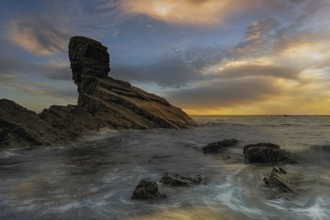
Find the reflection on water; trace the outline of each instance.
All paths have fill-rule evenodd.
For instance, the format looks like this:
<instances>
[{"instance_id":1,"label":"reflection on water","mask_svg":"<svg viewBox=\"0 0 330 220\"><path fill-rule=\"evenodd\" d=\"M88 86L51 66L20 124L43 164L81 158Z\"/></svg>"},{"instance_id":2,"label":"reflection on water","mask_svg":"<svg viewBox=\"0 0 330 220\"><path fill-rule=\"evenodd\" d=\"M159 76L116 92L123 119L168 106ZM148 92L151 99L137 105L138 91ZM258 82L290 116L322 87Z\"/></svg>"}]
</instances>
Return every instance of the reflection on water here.
<instances>
[{"instance_id":1,"label":"reflection on water","mask_svg":"<svg viewBox=\"0 0 330 220\"><path fill-rule=\"evenodd\" d=\"M184 130L153 129L141 131L137 130L104 132L96 135L86 137L75 147L59 146L55 147L5 150L0 152L0 219L145 219L307 219L330 219L330 172L329 168L330 154L329 145L330 117L319 118L263 117L199 117L198 121L204 123L200 127ZM299 164L283 166L292 174L299 190L298 194L287 194L277 195L263 185L262 178L270 173L272 167L268 166L252 165L245 163L242 152L243 145L258 142L270 142L279 144L293 153ZM201 174L205 179L205 184L186 188L169 188L159 183L160 191L166 193L169 198L155 202L134 201L130 199L133 189L141 178L160 179L165 172L174 172L184 174ZM205 144L225 138L236 138L240 140L239 145L218 156L204 155L200 150Z\"/></svg>"}]
</instances>

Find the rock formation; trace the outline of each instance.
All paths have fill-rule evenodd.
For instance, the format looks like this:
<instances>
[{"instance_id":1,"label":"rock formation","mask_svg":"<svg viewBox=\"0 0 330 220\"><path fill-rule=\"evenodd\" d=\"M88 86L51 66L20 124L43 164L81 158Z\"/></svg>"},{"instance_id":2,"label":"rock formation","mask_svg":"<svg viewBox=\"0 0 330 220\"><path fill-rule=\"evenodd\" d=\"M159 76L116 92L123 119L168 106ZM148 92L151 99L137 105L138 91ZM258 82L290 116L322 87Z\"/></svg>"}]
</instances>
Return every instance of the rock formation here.
<instances>
[{"instance_id":1,"label":"rock formation","mask_svg":"<svg viewBox=\"0 0 330 220\"><path fill-rule=\"evenodd\" d=\"M134 190L132 195L131 198L131 199L140 200L154 200L164 198L166 198L166 195L159 192L157 183L156 182L149 179L145 179L140 181Z\"/></svg>"},{"instance_id":2,"label":"rock formation","mask_svg":"<svg viewBox=\"0 0 330 220\"><path fill-rule=\"evenodd\" d=\"M66 133L60 130L54 128L50 125L41 119L35 112L28 110L12 101L4 99L0 99L0 147L20 147L36 145L48 145L54 143L64 143L67 137Z\"/></svg>"},{"instance_id":3,"label":"rock formation","mask_svg":"<svg viewBox=\"0 0 330 220\"><path fill-rule=\"evenodd\" d=\"M53 125L59 124L63 124L63 120L56 121L58 118L54 111L60 112L60 116L69 114L73 120L81 122L81 127L86 127L89 129L97 129L102 127L119 128L137 128L141 129L152 128L187 128L196 125L194 121L180 109L171 105L164 99L155 95L146 92L131 85L127 82L114 79L107 76L109 71L109 55L105 46L94 40L83 37L74 37L70 39L69 48L69 56L73 75L73 79L78 88L79 97L77 107L69 112L66 108L55 106L41 113L41 117L52 122ZM80 119L81 114L87 115L88 120ZM71 126L71 121L64 126Z\"/></svg>"},{"instance_id":4,"label":"rock formation","mask_svg":"<svg viewBox=\"0 0 330 220\"><path fill-rule=\"evenodd\" d=\"M85 130L97 130L103 127L107 127L116 129L131 128L141 129L154 128L188 128L197 124L190 117L179 108L173 106L164 99L153 94L148 93L123 81L117 80L108 76L110 62L107 48L100 43L94 40L78 36L80 37L72 37L69 44L69 57L71 64L73 82L77 85L79 96L77 105L59 106L52 106L48 109L43 110L39 115L7 100L2 100L1 105L0 146L24 146L53 144L59 141L65 142L72 141L77 137Z\"/></svg>"},{"instance_id":5,"label":"rock formation","mask_svg":"<svg viewBox=\"0 0 330 220\"><path fill-rule=\"evenodd\" d=\"M269 143L259 143L257 144L245 145L244 150L245 159L252 163L273 163L282 162L291 163L295 163L295 161L294 160L290 158L290 152L287 151L283 149L280 149L280 146L275 144Z\"/></svg>"},{"instance_id":6,"label":"rock formation","mask_svg":"<svg viewBox=\"0 0 330 220\"><path fill-rule=\"evenodd\" d=\"M234 139L224 139L224 140L216 142L211 143L202 148L204 154L214 154L219 153L225 148L234 146L238 144L238 140Z\"/></svg>"},{"instance_id":7,"label":"rock formation","mask_svg":"<svg viewBox=\"0 0 330 220\"><path fill-rule=\"evenodd\" d=\"M264 177L264 179L263 180L266 185L280 192L296 192L295 186L293 184L290 178L288 177L287 172L287 171L282 168L278 167L274 167L271 172L271 173L270 177Z\"/></svg>"}]
</instances>

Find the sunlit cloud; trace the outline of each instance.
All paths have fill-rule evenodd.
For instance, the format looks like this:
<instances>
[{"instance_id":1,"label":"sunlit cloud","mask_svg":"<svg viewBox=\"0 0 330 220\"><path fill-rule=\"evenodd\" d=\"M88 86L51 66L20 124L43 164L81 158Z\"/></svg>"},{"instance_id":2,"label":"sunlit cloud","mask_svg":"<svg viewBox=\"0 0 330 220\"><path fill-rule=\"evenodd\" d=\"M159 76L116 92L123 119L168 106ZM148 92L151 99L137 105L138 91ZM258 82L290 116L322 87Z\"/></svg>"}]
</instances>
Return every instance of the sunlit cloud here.
<instances>
[{"instance_id":1,"label":"sunlit cloud","mask_svg":"<svg viewBox=\"0 0 330 220\"><path fill-rule=\"evenodd\" d=\"M123 0L121 7L122 7L124 11L134 14L143 14L162 21L169 23L183 25L211 25L222 24L231 16L235 13L238 13L248 9L254 7L259 0L253 3L242 0L235 0L234 2L230 0L157 0Z\"/></svg>"},{"instance_id":2,"label":"sunlit cloud","mask_svg":"<svg viewBox=\"0 0 330 220\"><path fill-rule=\"evenodd\" d=\"M9 29L9 34L8 36L10 40L20 47L33 54L44 56L53 55L66 48L67 42L69 38L66 30L61 26L49 23L45 21L41 20L31 20L19 20L11 22Z\"/></svg>"}]
</instances>

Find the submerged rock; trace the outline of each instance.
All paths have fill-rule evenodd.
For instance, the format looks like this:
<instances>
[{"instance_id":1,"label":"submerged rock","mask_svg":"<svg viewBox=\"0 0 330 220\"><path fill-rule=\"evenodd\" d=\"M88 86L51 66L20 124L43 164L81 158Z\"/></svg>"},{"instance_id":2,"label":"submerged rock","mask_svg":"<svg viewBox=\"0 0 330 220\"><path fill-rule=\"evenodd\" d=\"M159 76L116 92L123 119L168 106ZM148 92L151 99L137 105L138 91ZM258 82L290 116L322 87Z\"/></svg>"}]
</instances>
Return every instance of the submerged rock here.
<instances>
[{"instance_id":1,"label":"submerged rock","mask_svg":"<svg viewBox=\"0 0 330 220\"><path fill-rule=\"evenodd\" d=\"M188 186L196 184L201 184L202 182L202 178L200 175L186 176L178 174L170 174L166 173L161 179L159 182L169 186Z\"/></svg>"},{"instance_id":2,"label":"submerged rock","mask_svg":"<svg viewBox=\"0 0 330 220\"><path fill-rule=\"evenodd\" d=\"M145 179L140 181L134 190L131 199L140 200L154 200L164 198L166 198L166 195L159 192L157 183L156 182L149 179Z\"/></svg>"},{"instance_id":3,"label":"submerged rock","mask_svg":"<svg viewBox=\"0 0 330 220\"><path fill-rule=\"evenodd\" d=\"M202 148L203 152L203 153L207 154L208 153L212 154L221 152L223 149L229 147L234 146L238 144L238 140L234 139L224 139L224 140L216 142L211 143Z\"/></svg>"},{"instance_id":4,"label":"submerged rock","mask_svg":"<svg viewBox=\"0 0 330 220\"><path fill-rule=\"evenodd\" d=\"M290 158L290 152L287 151L283 149L280 149L280 146L275 144L269 143L259 143L257 144L245 145L244 150L245 159L252 163L274 163L281 162L294 163L295 161Z\"/></svg>"},{"instance_id":5,"label":"submerged rock","mask_svg":"<svg viewBox=\"0 0 330 220\"><path fill-rule=\"evenodd\" d=\"M274 167L271 172L270 177L264 177L263 182L270 187L274 187L281 192L296 192L295 186L293 184L291 180L288 176L287 173L287 171L282 168L278 167Z\"/></svg>"},{"instance_id":6,"label":"submerged rock","mask_svg":"<svg viewBox=\"0 0 330 220\"><path fill-rule=\"evenodd\" d=\"M56 143L65 143L69 136L64 132L60 130L54 128L39 117L36 113L25 108L19 105L12 101L5 99L0 99L0 147L18 147L31 146L50 145Z\"/></svg>"}]
</instances>

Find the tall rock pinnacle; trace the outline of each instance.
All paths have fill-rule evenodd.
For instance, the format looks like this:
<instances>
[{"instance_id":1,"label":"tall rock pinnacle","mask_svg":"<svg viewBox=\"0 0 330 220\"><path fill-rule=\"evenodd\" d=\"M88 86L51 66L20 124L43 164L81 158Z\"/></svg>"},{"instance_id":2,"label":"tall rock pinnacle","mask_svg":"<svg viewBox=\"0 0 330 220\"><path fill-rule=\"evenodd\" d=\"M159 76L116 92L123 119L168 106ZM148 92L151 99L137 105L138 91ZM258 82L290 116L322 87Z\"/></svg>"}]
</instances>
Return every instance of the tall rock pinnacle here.
<instances>
[{"instance_id":1,"label":"tall rock pinnacle","mask_svg":"<svg viewBox=\"0 0 330 220\"><path fill-rule=\"evenodd\" d=\"M107 77L110 70L110 63L109 54L107 50L107 47L103 46L100 42L85 37L79 36L75 36L70 39L69 46L69 57L71 64L72 73L72 77L75 83L78 87L78 92L81 92L81 88L84 80L87 76L91 76L103 78Z\"/></svg>"}]
</instances>

